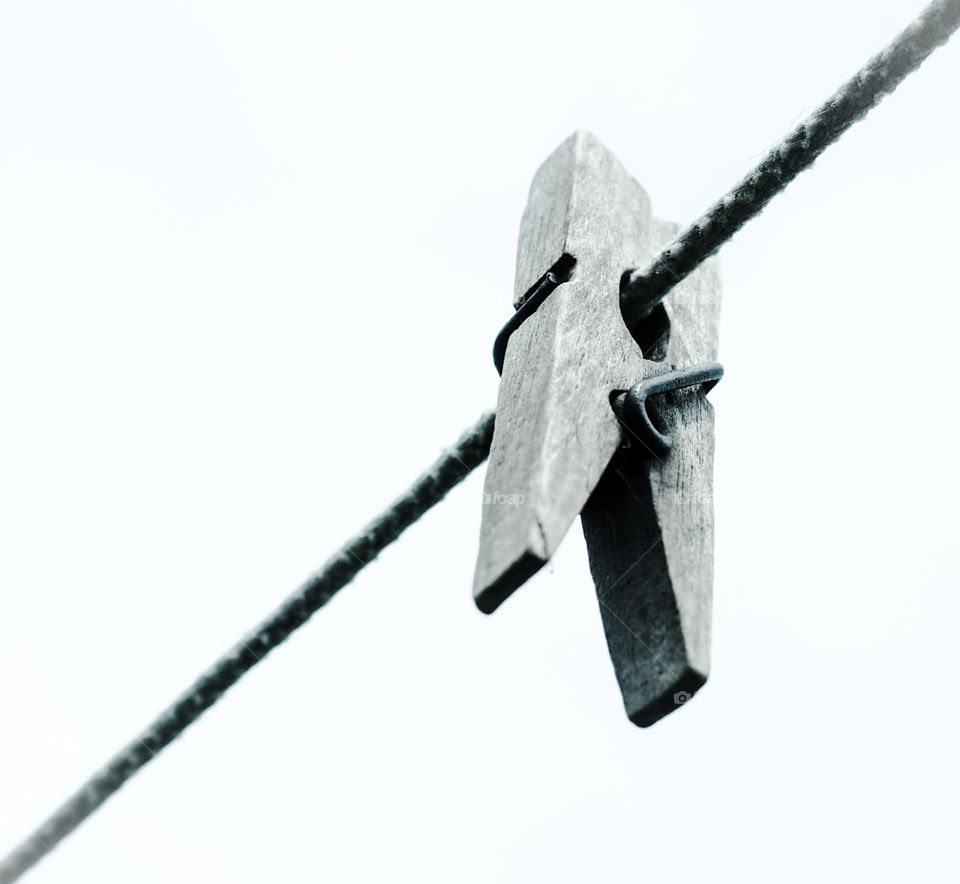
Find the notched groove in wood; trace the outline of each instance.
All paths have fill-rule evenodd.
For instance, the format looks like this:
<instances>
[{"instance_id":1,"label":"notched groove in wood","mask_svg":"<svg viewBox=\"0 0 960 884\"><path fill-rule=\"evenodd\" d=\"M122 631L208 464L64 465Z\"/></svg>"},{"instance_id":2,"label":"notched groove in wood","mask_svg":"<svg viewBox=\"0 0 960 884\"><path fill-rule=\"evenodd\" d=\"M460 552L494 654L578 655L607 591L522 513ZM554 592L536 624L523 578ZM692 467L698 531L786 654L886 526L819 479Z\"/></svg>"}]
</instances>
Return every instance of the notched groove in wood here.
<instances>
[{"instance_id":1,"label":"notched groove in wood","mask_svg":"<svg viewBox=\"0 0 960 884\"><path fill-rule=\"evenodd\" d=\"M658 303L647 317L639 325L633 334L634 339L640 347L644 355L645 360L656 362L663 362L667 355L671 330L669 317L663 304Z\"/></svg>"},{"instance_id":2,"label":"notched groove in wood","mask_svg":"<svg viewBox=\"0 0 960 884\"><path fill-rule=\"evenodd\" d=\"M570 280L575 270L576 261L571 255L564 253L520 298L516 302L515 306L518 311L551 275L555 278L552 281L554 285L558 286Z\"/></svg>"}]
</instances>

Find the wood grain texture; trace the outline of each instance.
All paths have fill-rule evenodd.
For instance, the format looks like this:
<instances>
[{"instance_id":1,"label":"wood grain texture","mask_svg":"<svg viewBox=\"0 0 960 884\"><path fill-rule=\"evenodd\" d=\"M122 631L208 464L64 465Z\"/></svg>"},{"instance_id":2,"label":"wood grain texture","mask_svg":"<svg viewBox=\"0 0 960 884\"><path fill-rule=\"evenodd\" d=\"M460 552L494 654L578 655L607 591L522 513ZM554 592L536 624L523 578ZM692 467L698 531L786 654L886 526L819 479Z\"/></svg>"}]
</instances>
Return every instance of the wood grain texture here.
<instances>
[{"instance_id":1,"label":"wood grain texture","mask_svg":"<svg viewBox=\"0 0 960 884\"><path fill-rule=\"evenodd\" d=\"M549 559L592 492L620 442L621 431L608 401L613 386L629 386L642 376L642 355L620 318L618 300L620 275L652 255L650 205L645 192L592 135L577 131L550 156L535 175L520 230L515 291L515 304L565 253L577 260L572 274L512 336L506 350L498 401L497 418L485 483L479 554L473 590L479 607L489 613Z\"/></svg>"},{"instance_id":2,"label":"wood grain texture","mask_svg":"<svg viewBox=\"0 0 960 884\"><path fill-rule=\"evenodd\" d=\"M652 375L716 359L720 283L710 261L676 287L631 337L623 321L618 300L623 271L646 264L673 237L676 227L653 217L645 191L593 135L580 131L568 138L544 163L534 177L519 236L514 303L516 307L564 255L576 260L573 272L511 336L505 353L495 428L486 479L474 594L480 609L490 613L549 559L580 511L611 658L631 721L646 726L673 710L702 685L708 676L713 558L712 468L714 415L701 389L683 390L653 399L651 405L675 441L668 455L659 458L626 437L611 408L611 396Z\"/></svg>"},{"instance_id":3,"label":"wood grain texture","mask_svg":"<svg viewBox=\"0 0 960 884\"><path fill-rule=\"evenodd\" d=\"M636 445L618 451L582 513L582 522L608 646L629 719L639 726L648 726L686 702L705 682L709 673L711 630L714 532L712 486L715 417L701 387L677 391L652 400L662 426L673 435L673 447L662 459ZM663 303L664 315L654 322L667 336L660 344L664 368L682 367L717 359L720 286L715 266L710 261L672 290Z\"/></svg>"},{"instance_id":4,"label":"wood grain texture","mask_svg":"<svg viewBox=\"0 0 960 884\"><path fill-rule=\"evenodd\" d=\"M473 591L480 610L491 612L549 559L596 487L621 442L622 432L610 406L610 392L630 387L645 375L643 353L622 322L619 306L619 280L626 269L646 264L673 232L673 227L652 217L648 195L594 135L580 131L568 138L544 163L534 177L520 230L514 304L521 303L526 293L565 253L577 260L572 274L511 337L505 356L498 402L497 419L485 483L480 545ZM661 367L648 362L647 374Z\"/></svg>"}]
</instances>

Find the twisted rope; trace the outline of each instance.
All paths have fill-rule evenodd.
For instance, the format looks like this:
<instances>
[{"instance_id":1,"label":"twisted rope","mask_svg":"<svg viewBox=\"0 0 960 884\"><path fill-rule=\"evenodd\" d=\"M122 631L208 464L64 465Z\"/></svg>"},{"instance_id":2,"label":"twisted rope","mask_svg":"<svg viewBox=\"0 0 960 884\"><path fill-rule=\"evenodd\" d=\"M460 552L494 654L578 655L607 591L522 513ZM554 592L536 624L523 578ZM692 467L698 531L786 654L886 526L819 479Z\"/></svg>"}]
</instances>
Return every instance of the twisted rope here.
<instances>
[{"instance_id":1,"label":"twisted rope","mask_svg":"<svg viewBox=\"0 0 960 884\"><path fill-rule=\"evenodd\" d=\"M182 733L225 694L241 677L301 626L382 551L488 457L494 423L494 412L487 412L411 486L409 490L342 547L324 565L263 622L212 665L190 688L115 756L0 863L0 884L14 882L89 816L139 770Z\"/></svg>"},{"instance_id":2,"label":"twisted rope","mask_svg":"<svg viewBox=\"0 0 960 884\"><path fill-rule=\"evenodd\" d=\"M927 58L936 48L945 43L960 24L960 0L935 0L886 48L874 57L819 108L800 124L727 194L684 231L643 271L631 270L623 275L620 298L621 310L627 326L634 330L667 293L762 210L772 197L781 191L854 123L862 118Z\"/></svg>"}]
</instances>

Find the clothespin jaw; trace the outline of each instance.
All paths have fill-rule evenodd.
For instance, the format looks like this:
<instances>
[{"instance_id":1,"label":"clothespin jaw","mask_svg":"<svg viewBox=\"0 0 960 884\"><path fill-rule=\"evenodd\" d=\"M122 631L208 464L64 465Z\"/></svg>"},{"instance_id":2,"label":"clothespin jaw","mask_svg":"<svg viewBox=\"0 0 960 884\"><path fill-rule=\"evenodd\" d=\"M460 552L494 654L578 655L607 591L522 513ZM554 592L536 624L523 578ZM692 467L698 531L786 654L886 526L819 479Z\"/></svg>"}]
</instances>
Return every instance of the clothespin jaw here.
<instances>
[{"instance_id":1,"label":"clothespin jaw","mask_svg":"<svg viewBox=\"0 0 960 884\"><path fill-rule=\"evenodd\" d=\"M511 335L504 357L495 428L485 482L480 547L473 590L478 606L489 614L548 560L587 501L621 441L621 429L608 401L611 389L627 390L643 376L643 355L619 317L618 300L620 274L652 254L650 204L646 193L591 134L579 131L565 141L536 172L520 227L514 304L521 307L550 270L567 277Z\"/></svg>"},{"instance_id":2,"label":"clothespin jaw","mask_svg":"<svg viewBox=\"0 0 960 884\"><path fill-rule=\"evenodd\" d=\"M714 271L707 265L676 287L633 334L626 328L619 307L620 278L626 270L645 266L671 237L675 227L653 217L646 192L593 135L580 131L568 138L537 170L520 227L514 304L518 310L494 348L502 369L496 422L486 476L474 594L480 610L490 613L549 560L577 515L581 514L608 643L630 719L644 726L674 708L674 694L692 694L705 680L708 668L712 549L712 414L701 387L670 390L646 403L661 425L655 437L673 442L667 450L651 451L640 433L626 432L616 410L626 393L645 380L716 357L719 288ZM628 401L644 403L641 390Z\"/></svg>"},{"instance_id":3,"label":"clothespin jaw","mask_svg":"<svg viewBox=\"0 0 960 884\"><path fill-rule=\"evenodd\" d=\"M669 445L665 451L647 442L638 427L625 420L626 447L619 449L580 516L608 647L629 719L644 728L683 705L707 680L710 663L714 527L712 489L714 442L714 413L704 394L723 374L717 363L702 361L716 359L719 283L715 268L708 267L687 285L677 286L664 302L668 329L663 364L674 365L694 361L698 370L685 373L692 385L666 391L654 408Z\"/></svg>"}]
</instances>

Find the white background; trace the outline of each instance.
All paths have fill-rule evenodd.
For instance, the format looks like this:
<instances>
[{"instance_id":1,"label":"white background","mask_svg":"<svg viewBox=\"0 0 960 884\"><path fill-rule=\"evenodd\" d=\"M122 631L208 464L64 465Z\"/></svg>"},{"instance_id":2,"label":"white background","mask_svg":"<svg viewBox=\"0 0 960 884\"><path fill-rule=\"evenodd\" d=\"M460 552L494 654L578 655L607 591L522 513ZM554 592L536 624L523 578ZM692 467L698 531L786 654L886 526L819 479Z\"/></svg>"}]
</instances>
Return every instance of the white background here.
<instances>
[{"instance_id":1,"label":"white background","mask_svg":"<svg viewBox=\"0 0 960 884\"><path fill-rule=\"evenodd\" d=\"M368 4L314 2L10 2L0 9L0 849L7 849L400 490L497 397L490 343L510 312L516 230L534 169L576 127L592 129L646 186L659 216L690 222L917 12L918 1ZM695 882L957 880L958 662L957 268L960 42L943 49L724 249L723 383L710 395L717 409L715 639L711 682L689 706L644 732L626 721L607 653L578 526L548 568L489 619L470 600L483 480L479 470L32 872L33 882Z\"/></svg>"}]
</instances>

